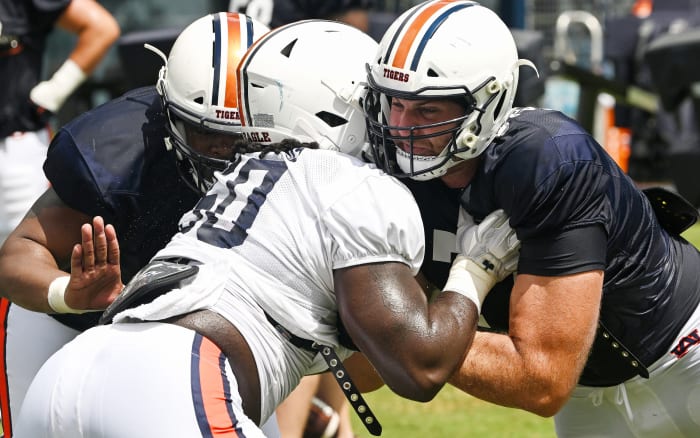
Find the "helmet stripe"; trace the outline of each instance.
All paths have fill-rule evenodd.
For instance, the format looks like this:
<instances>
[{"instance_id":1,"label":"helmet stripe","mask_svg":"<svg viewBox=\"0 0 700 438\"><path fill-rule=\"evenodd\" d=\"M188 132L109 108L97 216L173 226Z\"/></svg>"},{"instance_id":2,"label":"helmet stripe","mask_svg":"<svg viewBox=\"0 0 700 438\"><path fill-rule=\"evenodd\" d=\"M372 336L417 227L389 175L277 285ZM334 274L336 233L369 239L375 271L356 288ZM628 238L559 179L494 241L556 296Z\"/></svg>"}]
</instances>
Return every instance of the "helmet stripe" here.
<instances>
[{"instance_id":1,"label":"helmet stripe","mask_svg":"<svg viewBox=\"0 0 700 438\"><path fill-rule=\"evenodd\" d=\"M414 55L410 70L415 72L426 45L437 29L452 13L462 9L474 6L474 4L462 4L451 8L437 18L433 22L425 33L418 46Z\"/></svg>"},{"instance_id":2,"label":"helmet stripe","mask_svg":"<svg viewBox=\"0 0 700 438\"><path fill-rule=\"evenodd\" d=\"M213 16L213 25L214 41L212 66L214 70L213 79L212 100L211 105L218 105L219 92L220 88L221 52L222 39L221 34L221 26L220 13Z\"/></svg>"},{"instance_id":3,"label":"helmet stripe","mask_svg":"<svg viewBox=\"0 0 700 438\"><path fill-rule=\"evenodd\" d=\"M415 17L409 16L404 24L412 20L400 41L395 53L392 66L399 69L405 69L410 52L423 28L426 23L432 21L429 27L422 35L412 59L410 69L415 71L425 46L439 26L448 18L451 13L474 5L472 2L454 2L454 0L443 0L434 2L419 13ZM444 7L454 3L453 6L445 10L437 15Z\"/></svg>"},{"instance_id":4,"label":"helmet stripe","mask_svg":"<svg viewBox=\"0 0 700 438\"><path fill-rule=\"evenodd\" d=\"M397 40L403 29L406 25L418 11L420 8L416 7L408 13L409 14L403 22L399 26L394 34L393 34L391 42L387 48L384 58L381 62L384 64L387 64L392 53Z\"/></svg>"},{"instance_id":5,"label":"helmet stripe","mask_svg":"<svg viewBox=\"0 0 700 438\"><path fill-rule=\"evenodd\" d=\"M241 33L241 26L246 23L241 23L238 14L228 14L227 26L228 28L228 52L226 84L225 97L224 106L231 108L238 108L238 103L236 85L237 84L236 73L238 62L245 51L249 44L243 45L244 41L243 37ZM248 43L252 32L252 23L250 23L250 28L248 33L249 37L245 42Z\"/></svg>"}]
</instances>

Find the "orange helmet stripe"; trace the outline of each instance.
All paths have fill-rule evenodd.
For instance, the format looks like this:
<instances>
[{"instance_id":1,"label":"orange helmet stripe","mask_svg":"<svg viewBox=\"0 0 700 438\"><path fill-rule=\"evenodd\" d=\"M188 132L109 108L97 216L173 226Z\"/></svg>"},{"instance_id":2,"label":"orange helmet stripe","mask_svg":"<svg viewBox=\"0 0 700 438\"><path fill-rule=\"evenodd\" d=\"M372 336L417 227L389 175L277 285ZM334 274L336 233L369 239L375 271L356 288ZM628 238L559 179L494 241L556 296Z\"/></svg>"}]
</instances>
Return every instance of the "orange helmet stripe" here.
<instances>
[{"instance_id":1,"label":"orange helmet stripe","mask_svg":"<svg viewBox=\"0 0 700 438\"><path fill-rule=\"evenodd\" d=\"M245 48L247 44L243 45L243 39L241 33L241 23L238 14L227 14L228 52L225 98L224 99L224 106L234 108L238 108L237 87L237 78L236 71L240 58L245 52Z\"/></svg>"},{"instance_id":2,"label":"orange helmet stripe","mask_svg":"<svg viewBox=\"0 0 700 438\"><path fill-rule=\"evenodd\" d=\"M452 2L454 0L442 0L434 3L425 9L419 14L415 18L411 24L410 24L396 50L396 54L393 61L392 66L401 69L405 68L406 60L415 40L423 26L427 21L431 19L437 10Z\"/></svg>"}]
</instances>

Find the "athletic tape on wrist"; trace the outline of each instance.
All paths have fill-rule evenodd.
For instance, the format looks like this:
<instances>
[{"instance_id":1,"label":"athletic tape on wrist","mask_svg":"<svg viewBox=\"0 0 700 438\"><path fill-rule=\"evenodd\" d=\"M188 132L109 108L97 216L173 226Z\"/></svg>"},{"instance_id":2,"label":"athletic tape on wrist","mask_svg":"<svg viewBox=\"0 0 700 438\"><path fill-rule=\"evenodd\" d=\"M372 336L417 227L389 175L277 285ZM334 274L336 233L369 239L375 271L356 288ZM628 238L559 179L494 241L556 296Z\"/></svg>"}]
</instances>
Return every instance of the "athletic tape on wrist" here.
<instances>
[{"instance_id":1,"label":"athletic tape on wrist","mask_svg":"<svg viewBox=\"0 0 700 438\"><path fill-rule=\"evenodd\" d=\"M61 276L53 280L49 286L48 291L48 303L50 308L57 313L67 313L80 314L85 312L85 311L74 309L67 305L65 301L65 293L71 276Z\"/></svg>"},{"instance_id":2,"label":"athletic tape on wrist","mask_svg":"<svg viewBox=\"0 0 700 438\"><path fill-rule=\"evenodd\" d=\"M30 92L30 99L36 104L54 113L58 111L70 94L81 84L86 80L87 76L77 64L72 59L67 59L49 80L43 81L36 85Z\"/></svg>"},{"instance_id":3,"label":"athletic tape on wrist","mask_svg":"<svg viewBox=\"0 0 700 438\"><path fill-rule=\"evenodd\" d=\"M462 255L458 255L452 265L448 279L442 291L450 291L458 293L466 297L474 302L479 312L484 301L488 293L495 284L497 280L472 260Z\"/></svg>"}]
</instances>

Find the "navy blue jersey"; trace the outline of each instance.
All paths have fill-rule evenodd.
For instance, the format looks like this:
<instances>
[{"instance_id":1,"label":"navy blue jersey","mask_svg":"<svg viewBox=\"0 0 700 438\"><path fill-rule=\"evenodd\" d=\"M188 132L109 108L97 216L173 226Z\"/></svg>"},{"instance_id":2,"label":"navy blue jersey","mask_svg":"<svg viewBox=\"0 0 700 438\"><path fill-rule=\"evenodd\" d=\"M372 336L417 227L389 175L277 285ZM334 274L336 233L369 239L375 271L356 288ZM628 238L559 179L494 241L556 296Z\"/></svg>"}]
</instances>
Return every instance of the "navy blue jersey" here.
<instances>
[{"instance_id":1,"label":"navy blue jersey","mask_svg":"<svg viewBox=\"0 0 700 438\"><path fill-rule=\"evenodd\" d=\"M42 63L47 38L59 16L65 11L71 0L0 0L0 21L2 28L0 39L0 107L0 137L5 137L16 131L24 132L37 130L44 127L45 123L39 118L35 108L30 104L29 95L31 90L40 80L42 72Z\"/></svg>"},{"instance_id":2,"label":"navy blue jersey","mask_svg":"<svg viewBox=\"0 0 700 438\"><path fill-rule=\"evenodd\" d=\"M60 129L50 145L44 171L61 200L72 208L91 216L100 215L115 227L120 245L122 278L125 283L163 247L177 231L177 224L182 214L194 206L199 197L178 176L174 156L164 148L165 120L160 99L153 86L135 90L83 114ZM95 322L98 315L80 315L58 315L55 317L73 327L83 329Z\"/></svg>"},{"instance_id":3,"label":"navy blue jersey","mask_svg":"<svg viewBox=\"0 0 700 438\"><path fill-rule=\"evenodd\" d=\"M506 131L486 150L476 176L462 194L461 203L477 222L495 209L503 208L510 217L512 225L522 243L518 272L544 276L558 276L600 269L605 271L601 312L601 327L580 381L584 385L609 386L625 380L639 373L601 334L609 333L643 364L648 366L670 349L670 344L700 301L700 253L682 238L671 235L660 226L646 197L621 170L596 141L576 123L559 112L540 109L523 109L515 112ZM508 303L501 288L487 297L482 313L492 327L507 331ZM428 230L434 221L428 216L423 218ZM430 253L426 251L426 263L436 263L429 260ZM421 205L420 193L413 191Z\"/></svg>"}]
</instances>

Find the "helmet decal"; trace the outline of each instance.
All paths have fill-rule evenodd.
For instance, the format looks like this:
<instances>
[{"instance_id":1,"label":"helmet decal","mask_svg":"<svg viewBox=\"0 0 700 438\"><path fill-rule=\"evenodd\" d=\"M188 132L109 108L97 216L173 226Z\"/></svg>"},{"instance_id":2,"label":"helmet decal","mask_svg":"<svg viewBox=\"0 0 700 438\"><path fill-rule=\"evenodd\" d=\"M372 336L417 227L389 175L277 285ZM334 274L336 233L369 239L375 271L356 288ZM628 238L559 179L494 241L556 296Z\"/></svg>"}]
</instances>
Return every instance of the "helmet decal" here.
<instances>
[{"instance_id":1,"label":"helmet decal","mask_svg":"<svg viewBox=\"0 0 700 438\"><path fill-rule=\"evenodd\" d=\"M213 54L213 63L214 73L213 82L212 105L219 105L219 99L223 96L224 106L229 107L238 107L236 87L237 85L236 70L238 62L252 43L254 38L253 23L250 17L237 14L218 13L213 16L214 49ZM222 54L227 57L222 60Z\"/></svg>"},{"instance_id":2,"label":"helmet decal","mask_svg":"<svg viewBox=\"0 0 700 438\"><path fill-rule=\"evenodd\" d=\"M408 69L415 72L426 45L435 32L448 16L454 12L475 5L470 2L455 2L451 0L434 2L422 10L418 8L403 21L389 47L384 59L384 63L389 63L389 57L393 54L394 58L391 64L394 68L405 69L409 54L413 52L412 61ZM424 28L423 34L419 35ZM395 50L393 45L397 46ZM430 25L426 26L429 21Z\"/></svg>"}]
</instances>

